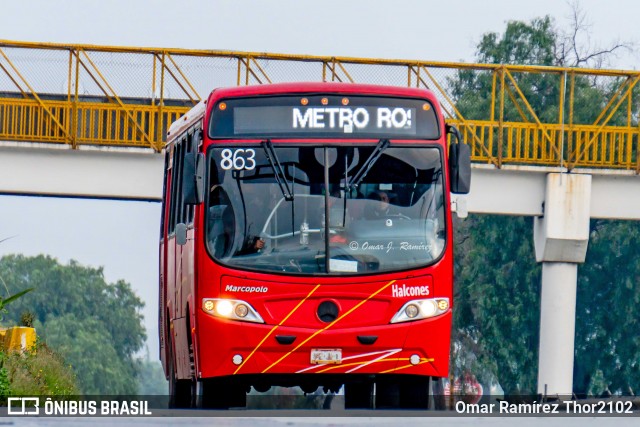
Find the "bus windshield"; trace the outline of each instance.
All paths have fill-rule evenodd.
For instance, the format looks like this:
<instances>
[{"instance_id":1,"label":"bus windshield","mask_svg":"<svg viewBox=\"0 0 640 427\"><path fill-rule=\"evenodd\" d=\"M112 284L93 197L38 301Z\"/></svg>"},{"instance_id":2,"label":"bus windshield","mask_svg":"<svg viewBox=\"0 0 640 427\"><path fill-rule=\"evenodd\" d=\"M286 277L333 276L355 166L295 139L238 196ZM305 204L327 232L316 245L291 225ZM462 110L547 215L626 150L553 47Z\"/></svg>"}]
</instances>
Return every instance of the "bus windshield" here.
<instances>
[{"instance_id":1,"label":"bus windshield","mask_svg":"<svg viewBox=\"0 0 640 427\"><path fill-rule=\"evenodd\" d=\"M405 270L430 264L442 254L445 243L445 223L442 158L441 150L432 146L395 146L385 140L377 145L312 146L294 143L274 144L212 145L208 151L208 190L205 224L206 241L209 254L220 263L240 269L297 274L321 274L344 275Z\"/></svg>"}]
</instances>

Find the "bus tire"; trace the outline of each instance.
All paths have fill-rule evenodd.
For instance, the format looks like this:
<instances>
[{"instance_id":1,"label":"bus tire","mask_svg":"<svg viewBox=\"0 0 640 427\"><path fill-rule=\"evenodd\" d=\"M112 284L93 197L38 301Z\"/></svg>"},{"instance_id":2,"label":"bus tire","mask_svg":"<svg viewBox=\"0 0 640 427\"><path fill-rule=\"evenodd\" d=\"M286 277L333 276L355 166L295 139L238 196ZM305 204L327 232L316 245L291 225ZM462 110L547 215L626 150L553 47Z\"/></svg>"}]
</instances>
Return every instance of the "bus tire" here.
<instances>
[{"instance_id":1,"label":"bus tire","mask_svg":"<svg viewBox=\"0 0 640 427\"><path fill-rule=\"evenodd\" d=\"M190 408L192 405L193 394L192 389L192 385L193 381L189 380L181 380L176 378L174 362L172 357L169 367L170 371L169 386L169 408Z\"/></svg>"},{"instance_id":2,"label":"bus tire","mask_svg":"<svg viewBox=\"0 0 640 427\"><path fill-rule=\"evenodd\" d=\"M414 376L410 375L402 378L399 382L399 407L403 409L412 409L425 410L429 408L430 381L430 377L426 376Z\"/></svg>"},{"instance_id":3,"label":"bus tire","mask_svg":"<svg viewBox=\"0 0 640 427\"><path fill-rule=\"evenodd\" d=\"M416 409L421 410L428 409L429 403L429 397L430 377L426 376L410 375L390 375L386 376L381 376L376 379L376 390L375 401L377 409Z\"/></svg>"},{"instance_id":4,"label":"bus tire","mask_svg":"<svg viewBox=\"0 0 640 427\"><path fill-rule=\"evenodd\" d=\"M345 409L373 409L373 383L369 381L363 381L361 382L352 382L344 384L345 402Z\"/></svg>"},{"instance_id":5,"label":"bus tire","mask_svg":"<svg viewBox=\"0 0 640 427\"><path fill-rule=\"evenodd\" d=\"M169 342L170 347L169 374L169 408L193 408L196 396L196 384L194 379L176 379L175 360L173 348L173 342Z\"/></svg>"},{"instance_id":6,"label":"bus tire","mask_svg":"<svg viewBox=\"0 0 640 427\"><path fill-rule=\"evenodd\" d=\"M200 400L202 408L209 409L227 409L235 407L246 407L246 388L241 384L236 383L224 378L212 378L201 380L201 396Z\"/></svg>"},{"instance_id":7,"label":"bus tire","mask_svg":"<svg viewBox=\"0 0 640 427\"><path fill-rule=\"evenodd\" d=\"M400 387L395 376L378 376L376 380L375 391L375 408L379 409L400 408Z\"/></svg>"}]
</instances>

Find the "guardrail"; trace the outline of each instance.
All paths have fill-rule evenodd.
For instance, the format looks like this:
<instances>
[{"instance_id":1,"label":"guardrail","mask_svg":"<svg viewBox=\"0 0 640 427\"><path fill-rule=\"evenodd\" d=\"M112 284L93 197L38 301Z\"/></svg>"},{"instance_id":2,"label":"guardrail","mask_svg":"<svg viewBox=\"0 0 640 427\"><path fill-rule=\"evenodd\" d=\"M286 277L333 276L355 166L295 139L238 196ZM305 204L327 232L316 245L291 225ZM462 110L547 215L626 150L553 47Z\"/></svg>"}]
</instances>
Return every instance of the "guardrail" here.
<instances>
[{"instance_id":1,"label":"guardrail","mask_svg":"<svg viewBox=\"0 0 640 427\"><path fill-rule=\"evenodd\" d=\"M472 148L472 160L496 165L515 164L628 169L640 173L639 143L640 133L637 83L640 79L640 72L632 71L490 64L477 64L273 54L206 50L167 49L33 43L0 40L0 140L42 142L72 145L101 145L148 148L160 151L168 125L195 104L214 87L294 81L335 81L425 87L437 93L449 121L458 125Z\"/></svg>"}]
</instances>

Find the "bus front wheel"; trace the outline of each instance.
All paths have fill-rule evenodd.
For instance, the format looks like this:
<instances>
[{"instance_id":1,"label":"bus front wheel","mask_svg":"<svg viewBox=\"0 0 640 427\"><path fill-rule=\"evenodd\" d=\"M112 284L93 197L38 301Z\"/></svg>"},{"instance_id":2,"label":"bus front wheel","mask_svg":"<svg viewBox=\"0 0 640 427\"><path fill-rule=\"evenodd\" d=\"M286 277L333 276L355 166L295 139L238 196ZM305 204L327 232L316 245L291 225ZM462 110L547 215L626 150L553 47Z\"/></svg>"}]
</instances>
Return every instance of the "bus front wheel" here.
<instances>
[{"instance_id":1,"label":"bus front wheel","mask_svg":"<svg viewBox=\"0 0 640 427\"><path fill-rule=\"evenodd\" d=\"M175 369L173 359L171 359L169 369L170 369L169 382L169 408L190 408L192 405L192 400L194 396L193 389L192 380L181 380L176 378Z\"/></svg>"},{"instance_id":2,"label":"bus front wheel","mask_svg":"<svg viewBox=\"0 0 640 427\"><path fill-rule=\"evenodd\" d=\"M246 387L242 385L225 378L210 378L201 380L200 389L201 387L201 407L211 409L227 409L235 407L246 407Z\"/></svg>"},{"instance_id":3,"label":"bus front wheel","mask_svg":"<svg viewBox=\"0 0 640 427\"><path fill-rule=\"evenodd\" d=\"M385 408L420 409L424 410L429 408L429 399L430 377L426 376L404 375L392 375L388 376L381 376L376 381L376 396L375 398L376 408Z\"/></svg>"}]
</instances>

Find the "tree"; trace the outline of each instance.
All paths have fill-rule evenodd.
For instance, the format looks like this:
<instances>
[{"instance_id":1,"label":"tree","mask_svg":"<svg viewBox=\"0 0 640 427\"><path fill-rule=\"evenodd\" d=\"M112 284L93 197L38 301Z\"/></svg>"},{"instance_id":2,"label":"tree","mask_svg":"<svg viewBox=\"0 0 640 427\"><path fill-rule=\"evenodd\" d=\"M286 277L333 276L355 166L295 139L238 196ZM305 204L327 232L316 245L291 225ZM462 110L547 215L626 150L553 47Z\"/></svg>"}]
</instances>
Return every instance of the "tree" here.
<instances>
[{"instance_id":1,"label":"tree","mask_svg":"<svg viewBox=\"0 0 640 427\"><path fill-rule=\"evenodd\" d=\"M166 395L168 388L168 386L161 363L157 360L152 360L149 356L148 350L145 358L141 360L140 371L140 379L138 389L138 394L142 396L157 395Z\"/></svg>"},{"instance_id":2,"label":"tree","mask_svg":"<svg viewBox=\"0 0 640 427\"><path fill-rule=\"evenodd\" d=\"M477 62L493 64L553 65L554 55L555 34L552 30L552 20L548 17L535 19L530 23L512 21L508 23L504 34L490 33L484 34L477 47ZM458 109L466 119L488 120L491 112L491 97L493 78L488 72L469 69L458 71L457 76L448 82ZM559 86L559 77L529 73L518 73L513 76L526 98L535 103L531 106L542 121L549 120L553 122L558 115ZM522 117L510 98L505 95L504 121L523 121ZM495 117L499 117L498 105L495 105Z\"/></svg>"},{"instance_id":3,"label":"tree","mask_svg":"<svg viewBox=\"0 0 640 427\"><path fill-rule=\"evenodd\" d=\"M608 393L637 394L640 389L640 336L637 332L640 328L640 287L637 279L640 275L640 259L637 246L640 236L640 222L592 220L590 238L586 262L579 267L578 280L578 295L576 313L576 355L574 373L574 389L581 393L596 395Z\"/></svg>"},{"instance_id":4,"label":"tree","mask_svg":"<svg viewBox=\"0 0 640 427\"><path fill-rule=\"evenodd\" d=\"M507 393L526 393L535 390L537 374L537 350L539 330L539 308L540 268L535 264L532 236L532 219L474 215L465 220L457 235L466 234L466 241L457 247L456 258L456 283L454 321L454 340L471 347L477 361L469 366L458 366L460 376L464 369L474 372L484 384L498 380Z\"/></svg>"},{"instance_id":5,"label":"tree","mask_svg":"<svg viewBox=\"0 0 640 427\"><path fill-rule=\"evenodd\" d=\"M484 382L499 381L506 393L536 393L540 299L540 268L535 262L532 239L533 228L531 219L472 215L456 229L456 285L453 340L455 375L471 370ZM638 231L637 224L595 221L586 261L579 271L576 334L576 374L574 378L574 390L585 393L628 392L640 388L639 339L624 332L637 330L639 288L629 281L640 273L640 259L632 242ZM580 20L573 20L572 38L555 28L549 16L528 22L509 22L504 34L486 33L478 45L477 62L541 65L579 65L603 58L617 47L598 50L590 54L578 46L568 47L578 42ZM462 70L449 83L459 111L468 119L488 119L493 77L485 72ZM560 88L558 75L518 73L514 78L541 121L554 122L558 116ZM574 123L591 123L605 105L618 83L614 80L603 82L578 76L575 80ZM504 121L524 121L513 101L505 96ZM610 124L627 119L616 114Z\"/></svg>"},{"instance_id":6,"label":"tree","mask_svg":"<svg viewBox=\"0 0 640 427\"><path fill-rule=\"evenodd\" d=\"M482 63L548 66L567 66L572 58L567 53L559 54L568 48L567 36L555 28L550 17L534 19L529 23L514 21L508 23L504 34L490 33L485 34L478 45L477 61ZM487 71L460 70L456 76L448 82L457 107L466 119L488 120L491 112L491 97L493 78ZM559 116L561 84L561 75L556 73L513 73L513 78L537 117L544 123L556 123ZM589 124L595 121L602 109L620 85L621 79L615 78L605 80L575 75L573 123ZM520 98L512 88L516 103L506 94L504 98L503 120L509 122L534 122L533 118ZM603 61L606 54L618 49L612 48L595 53L587 60L580 56L575 60L580 63L599 60ZM613 117L609 124L624 123L626 116L621 112ZM565 120L569 110L569 95L565 94ZM496 102L494 114L498 118L500 114L498 102ZM510 80L506 78L506 87L512 87ZM577 43L579 39L575 38L571 40Z\"/></svg>"},{"instance_id":7,"label":"tree","mask_svg":"<svg viewBox=\"0 0 640 427\"><path fill-rule=\"evenodd\" d=\"M87 394L136 394L139 365L134 356L141 348L146 338L141 310L145 304L132 292L129 284L122 281L112 284L105 283L102 269L82 266L75 261L62 265L49 256L26 257L19 255L10 255L0 259L0 276L11 290L33 287L34 291L13 302L8 308L8 318L17 323L24 311L32 312L35 318L34 325L50 347L56 350L74 367L81 391Z\"/></svg>"},{"instance_id":8,"label":"tree","mask_svg":"<svg viewBox=\"0 0 640 427\"><path fill-rule=\"evenodd\" d=\"M456 284L453 340L457 343L458 355L466 354L465 361L453 361L458 375L472 370L484 384L499 381L506 393L530 393L536 390L539 329L539 312L540 268L535 261L532 238L533 228L531 219L478 215L472 215L458 226L455 270ZM536 65L553 65L556 39L551 19L546 17L529 22L509 22L503 35L492 33L485 34L478 45L477 58L480 63L510 63ZM457 107L466 118L488 119L493 76L471 70L462 70L450 83ZM536 112L544 110L541 120L547 115L557 117L557 108L547 108L558 104L559 86L555 77L543 75L520 75L513 76ZM504 117L506 121L521 121L522 117L514 104L510 101L505 104Z\"/></svg>"},{"instance_id":9,"label":"tree","mask_svg":"<svg viewBox=\"0 0 640 427\"><path fill-rule=\"evenodd\" d=\"M589 23L586 14L576 0L570 4L571 8L571 22L568 30L561 29L556 31L556 42L554 47L555 53L555 64L565 66L577 67L584 66L591 68L599 68L609 64L609 60L619 51L624 50L632 51L634 47L634 43L627 41L616 40L607 46L603 47L592 43L589 32Z\"/></svg>"}]
</instances>

